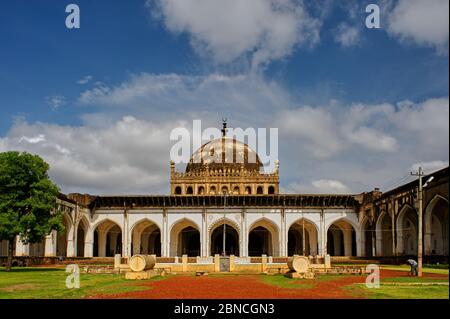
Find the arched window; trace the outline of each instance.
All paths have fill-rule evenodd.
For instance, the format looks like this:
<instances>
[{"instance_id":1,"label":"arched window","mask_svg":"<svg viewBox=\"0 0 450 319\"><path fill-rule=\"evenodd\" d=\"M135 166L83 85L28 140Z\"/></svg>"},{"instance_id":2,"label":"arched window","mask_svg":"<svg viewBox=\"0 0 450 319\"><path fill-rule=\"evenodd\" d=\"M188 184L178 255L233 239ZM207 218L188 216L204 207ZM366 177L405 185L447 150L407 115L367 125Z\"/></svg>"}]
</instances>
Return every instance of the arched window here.
<instances>
[{"instance_id":1,"label":"arched window","mask_svg":"<svg viewBox=\"0 0 450 319\"><path fill-rule=\"evenodd\" d=\"M252 193L250 185L249 187L248 185L245 189L245 194L250 195Z\"/></svg>"},{"instance_id":2,"label":"arched window","mask_svg":"<svg viewBox=\"0 0 450 319\"><path fill-rule=\"evenodd\" d=\"M175 189L175 194L177 195L181 195L182 191L181 192L181 187L179 186L178 185Z\"/></svg>"},{"instance_id":3,"label":"arched window","mask_svg":"<svg viewBox=\"0 0 450 319\"><path fill-rule=\"evenodd\" d=\"M268 190L268 194L274 194L275 193L275 189L274 186L269 186Z\"/></svg>"},{"instance_id":4,"label":"arched window","mask_svg":"<svg viewBox=\"0 0 450 319\"><path fill-rule=\"evenodd\" d=\"M187 195L192 195L193 193L193 188L190 186L188 186L186 192Z\"/></svg>"},{"instance_id":5,"label":"arched window","mask_svg":"<svg viewBox=\"0 0 450 319\"><path fill-rule=\"evenodd\" d=\"M235 186L233 192L234 194L238 195L240 192L239 186Z\"/></svg>"},{"instance_id":6,"label":"arched window","mask_svg":"<svg viewBox=\"0 0 450 319\"><path fill-rule=\"evenodd\" d=\"M222 194L227 193L228 195L228 187L224 186L223 186L221 190L222 192Z\"/></svg>"},{"instance_id":7,"label":"arched window","mask_svg":"<svg viewBox=\"0 0 450 319\"><path fill-rule=\"evenodd\" d=\"M262 186L258 186L257 189L257 194L263 194L263 190Z\"/></svg>"},{"instance_id":8,"label":"arched window","mask_svg":"<svg viewBox=\"0 0 450 319\"><path fill-rule=\"evenodd\" d=\"M216 193L216 187L215 186L211 186L210 188L210 192L208 192L212 195L215 195Z\"/></svg>"},{"instance_id":9,"label":"arched window","mask_svg":"<svg viewBox=\"0 0 450 319\"><path fill-rule=\"evenodd\" d=\"M198 189L198 193L199 195L203 195L205 192L205 190L203 186L200 186Z\"/></svg>"}]
</instances>

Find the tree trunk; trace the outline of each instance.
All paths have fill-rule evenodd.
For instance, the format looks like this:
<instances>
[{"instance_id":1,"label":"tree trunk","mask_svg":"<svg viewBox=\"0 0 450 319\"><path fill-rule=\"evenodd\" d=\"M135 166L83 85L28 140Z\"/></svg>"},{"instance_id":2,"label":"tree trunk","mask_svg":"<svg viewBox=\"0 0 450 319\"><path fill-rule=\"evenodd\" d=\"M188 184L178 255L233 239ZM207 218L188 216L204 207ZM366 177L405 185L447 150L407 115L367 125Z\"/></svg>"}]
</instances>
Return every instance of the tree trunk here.
<instances>
[{"instance_id":1,"label":"tree trunk","mask_svg":"<svg viewBox=\"0 0 450 319\"><path fill-rule=\"evenodd\" d=\"M12 265L13 252L14 246L14 241L15 240L12 239L8 240L8 253L6 266L6 270L7 272L11 271Z\"/></svg>"}]
</instances>

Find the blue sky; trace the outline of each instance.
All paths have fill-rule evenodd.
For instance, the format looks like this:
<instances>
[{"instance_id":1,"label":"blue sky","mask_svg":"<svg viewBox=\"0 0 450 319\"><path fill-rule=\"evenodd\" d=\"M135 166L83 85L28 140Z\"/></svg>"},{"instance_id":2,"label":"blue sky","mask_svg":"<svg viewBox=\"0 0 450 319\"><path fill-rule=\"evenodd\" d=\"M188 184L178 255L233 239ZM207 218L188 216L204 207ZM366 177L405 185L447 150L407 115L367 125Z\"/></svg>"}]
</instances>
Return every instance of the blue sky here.
<instances>
[{"instance_id":1,"label":"blue sky","mask_svg":"<svg viewBox=\"0 0 450 319\"><path fill-rule=\"evenodd\" d=\"M359 192L401 178L417 163L428 165L431 170L448 164L448 120L442 123L442 117L448 117L448 15L448 1L433 0L429 6L423 1L337 1L253 0L243 6L236 1L213 1L207 6L200 0L188 0L189 7L178 0L82 1L19 1L2 2L0 14L0 150L19 149L40 153L54 168L50 173L64 191L121 192L167 192L167 158L153 159L150 155L154 148L166 153L170 143L165 133L178 124L187 125L193 119L201 119L208 125L219 125L222 116L227 116L232 124L257 127L279 126L282 185L287 192ZM381 7L381 29L365 29L365 5L377 2ZM81 13L81 28L69 30L65 26L65 6L70 3L78 3ZM91 155L76 141L97 139L99 144L83 144L105 154L115 154L120 160ZM441 123L431 130L423 131L416 123L421 114L427 116L423 122ZM123 125L142 129L134 136L119 135ZM122 175L141 177L141 181L121 185ZM72 175L63 171L75 166L85 173ZM312 121L319 121L310 130L297 129L306 121L304 128ZM415 22L410 19L423 11L423 19ZM108 145L122 138L124 145ZM147 141L130 143L129 138ZM159 140L165 138L167 143L161 146ZM136 155L122 155L122 150ZM328 136L323 127L331 130ZM380 147L366 146L379 143Z\"/></svg>"}]
</instances>

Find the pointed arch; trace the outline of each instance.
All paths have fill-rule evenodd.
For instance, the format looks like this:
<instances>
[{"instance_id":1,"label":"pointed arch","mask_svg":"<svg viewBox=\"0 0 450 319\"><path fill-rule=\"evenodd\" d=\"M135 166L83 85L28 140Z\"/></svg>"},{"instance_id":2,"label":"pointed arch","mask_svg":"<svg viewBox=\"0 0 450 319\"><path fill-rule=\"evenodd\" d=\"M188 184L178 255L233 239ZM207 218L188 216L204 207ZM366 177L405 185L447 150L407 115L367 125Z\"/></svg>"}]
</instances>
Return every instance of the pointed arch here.
<instances>
[{"instance_id":1,"label":"pointed arch","mask_svg":"<svg viewBox=\"0 0 450 319\"><path fill-rule=\"evenodd\" d=\"M317 225L311 220L305 217L301 217L290 224L288 228L288 243L287 241L288 255L290 256L295 254L300 255L304 254L307 255L317 255L318 251L318 238L319 230ZM303 238L303 233L305 233L305 238Z\"/></svg>"},{"instance_id":2,"label":"pointed arch","mask_svg":"<svg viewBox=\"0 0 450 319\"><path fill-rule=\"evenodd\" d=\"M122 254L122 233L123 235L122 227L117 223L108 218L103 220L99 221L92 227L93 243L93 248L94 256L103 257L113 256L116 254Z\"/></svg>"},{"instance_id":3,"label":"pointed arch","mask_svg":"<svg viewBox=\"0 0 450 319\"><path fill-rule=\"evenodd\" d=\"M248 231L248 252L249 256L255 256L265 254L272 256L279 256L280 252L280 239L279 241L280 234L278 226L272 221L266 217L262 217L251 224Z\"/></svg>"},{"instance_id":4,"label":"pointed arch","mask_svg":"<svg viewBox=\"0 0 450 319\"><path fill-rule=\"evenodd\" d=\"M348 217L343 217L334 221L328 226L327 231L327 251L330 255L339 256L356 256L358 253L359 227L352 221Z\"/></svg>"},{"instance_id":5,"label":"pointed arch","mask_svg":"<svg viewBox=\"0 0 450 319\"><path fill-rule=\"evenodd\" d=\"M131 237L132 238L131 245L131 250L133 255L138 254L154 254L160 257L162 248L161 239L161 229L159 225L154 221L146 217L135 222L130 229Z\"/></svg>"},{"instance_id":6,"label":"pointed arch","mask_svg":"<svg viewBox=\"0 0 450 319\"><path fill-rule=\"evenodd\" d=\"M184 254L191 256L196 256L200 255L201 248L200 237L200 227L192 220L185 217L174 222L171 226L169 231L170 237L170 256L180 256Z\"/></svg>"},{"instance_id":7,"label":"pointed arch","mask_svg":"<svg viewBox=\"0 0 450 319\"><path fill-rule=\"evenodd\" d=\"M393 256L393 250L392 245L393 247L392 228L393 227L391 218L384 210L378 218L376 224L376 256Z\"/></svg>"},{"instance_id":8,"label":"pointed arch","mask_svg":"<svg viewBox=\"0 0 450 319\"><path fill-rule=\"evenodd\" d=\"M425 208L424 229L424 237L425 255L439 255L448 256L449 251L448 247L449 233L449 200L440 194L436 194L429 202Z\"/></svg>"},{"instance_id":9,"label":"pointed arch","mask_svg":"<svg viewBox=\"0 0 450 319\"><path fill-rule=\"evenodd\" d=\"M231 219L223 217L213 223L208 227L209 249L211 255L218 254L222 254L240 256L240 250L241 234L239 225ZM225 230L225 251L223 245L224 232L222 226Z\"/></svg>"},{"instance_id":10,"label":"pointed arch","mask_svg":"<svg viewBox=\"0 0 450 319\"><path fill-rule=\"evenodd\" d=\"M397 233L396 231L397 239L397 253L404 255L416 255L417 253L418 220L417 212L410 204L405 204L401 208L397 218Z\"/></svg>"}]
</instances>

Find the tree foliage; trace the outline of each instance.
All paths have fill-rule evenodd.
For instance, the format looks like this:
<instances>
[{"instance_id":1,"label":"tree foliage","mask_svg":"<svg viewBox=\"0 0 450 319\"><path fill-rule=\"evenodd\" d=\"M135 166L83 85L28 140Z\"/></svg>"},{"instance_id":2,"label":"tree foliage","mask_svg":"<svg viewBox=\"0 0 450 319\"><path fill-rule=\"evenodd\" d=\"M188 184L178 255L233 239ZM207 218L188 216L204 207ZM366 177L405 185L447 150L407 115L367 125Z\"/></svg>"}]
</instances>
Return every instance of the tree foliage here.
<instances>
[{"instance_id":1,"label":"tree foliage","mask_svg":"<svg viewBox=\"0 0 450 319\"><path fill-rule=\"evenodd\" d=\"M24 243L35 243L40 241L53 230L63 230L62 214L56 210L56 200L59 193L58 187L50 180L48 174L49 166L43 159L38 156L23 152L5 152L0 154L0 240L8 240L12 243L18 234Z\"/></svg>"}]
</instances>

